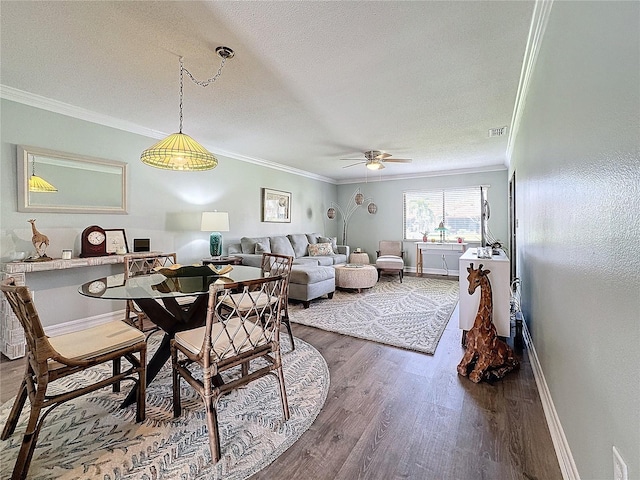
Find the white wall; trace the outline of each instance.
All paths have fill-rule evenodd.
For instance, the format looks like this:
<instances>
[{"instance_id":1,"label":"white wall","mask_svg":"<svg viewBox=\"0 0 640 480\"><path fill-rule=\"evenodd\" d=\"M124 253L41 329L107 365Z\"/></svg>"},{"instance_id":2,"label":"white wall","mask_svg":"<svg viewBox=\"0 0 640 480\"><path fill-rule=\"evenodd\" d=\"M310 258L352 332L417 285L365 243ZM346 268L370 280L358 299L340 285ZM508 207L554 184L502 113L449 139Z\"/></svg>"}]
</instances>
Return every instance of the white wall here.
<instances>
[{"instance_id":1,"label":"white wall","mask_svg":"<svg viewBox=\"0 0 640 480\"><path fill-rule=\"evenodd\" d=\"M613 479L612 445L617 447L628 464L630 479L640 479L640 261L638 250L640 228L640 2L557 2L553 5L535 69L511 163L516 172L519 262L525 316L559 417L582 480Z\"/></svg>"},{"instance_id":2,"label":"white wall","mask_svg":"<svg viewBox=\"0 0 640 480\"><path fill-rule=\"evenodd\" d=\"M62 248L73 248L75 257L80 253L80 234L85 227L96 224L104 228L124 228L131 249L134 238L150 238L152 250L176 251L180 263L193 263L208 255L209 233L200 231L200 213L209 210L229 211L230 231L223 233L225 245L242 237L272 234L301 233L315 231L336 235L335 224L328 222L325 213L331 200L335 199L337 190L335 185L220 156L217 169L203 172L176 172L157 169L141 164L139 154L157 140L80 120L3 99L1 105L0 182L0 260L8 261L14 251L33 251L29 218L36 218L37 229L49 237L50 245L46 253L53 257L60 257ZM125 215L93 214L21 213L17 211L16 146L21 144L129 163L129 213ZM79 284L92 279L121 271L121 267L79 268L73 272L40 274L30 274L27 281L35 290L45 325L86 317L112 310L117 303L84 298L75 292ZM261 187L292 192L292 223L282 224L261 222Z\"/></svg>"}]
</instances>

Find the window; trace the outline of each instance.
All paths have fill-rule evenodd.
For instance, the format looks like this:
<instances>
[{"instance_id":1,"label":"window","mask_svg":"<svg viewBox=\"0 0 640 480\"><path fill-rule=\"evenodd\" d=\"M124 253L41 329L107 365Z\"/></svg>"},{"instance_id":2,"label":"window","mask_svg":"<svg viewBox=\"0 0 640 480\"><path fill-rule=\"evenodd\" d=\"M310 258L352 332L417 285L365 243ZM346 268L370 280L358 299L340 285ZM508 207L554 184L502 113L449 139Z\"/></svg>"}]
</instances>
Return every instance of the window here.
<instances>
[{"instance_id":1,"label":"window","mask_svg":"<svg viewBox=\"0 0 640 480\"><path fill-rule=\"evenodd\" d=\"M486 197L486 187L477 186L473 187L416 191L408 191L403 193L403 210L404 240L422 241L423 234L427 232L429 240L444 241L451 241L461 236L466 241L481 242L481 209L483 193ZM438 230L442 221L445 230Z\"/></svg>"}]
</instances>

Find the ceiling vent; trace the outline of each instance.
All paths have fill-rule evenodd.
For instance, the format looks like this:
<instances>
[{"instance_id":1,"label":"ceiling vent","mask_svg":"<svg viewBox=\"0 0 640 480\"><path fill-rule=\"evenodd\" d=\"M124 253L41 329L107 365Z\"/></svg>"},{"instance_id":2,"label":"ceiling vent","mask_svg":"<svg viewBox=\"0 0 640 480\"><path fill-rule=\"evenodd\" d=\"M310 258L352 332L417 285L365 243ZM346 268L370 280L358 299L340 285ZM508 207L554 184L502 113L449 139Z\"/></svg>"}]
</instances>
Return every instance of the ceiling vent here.
<instances>
[{"instance_id":1,"label":"ceiling vent","mask_svg":"<svg viewBox=\"0 0 640 480\"><path fill-rule=\"evenodd\" d=\"M504 127L493 128L488 130L488 136L489 138L494 137L499 137L505 135L507 130L507 126L502 126Z\"/></svg>"}]
</instances>

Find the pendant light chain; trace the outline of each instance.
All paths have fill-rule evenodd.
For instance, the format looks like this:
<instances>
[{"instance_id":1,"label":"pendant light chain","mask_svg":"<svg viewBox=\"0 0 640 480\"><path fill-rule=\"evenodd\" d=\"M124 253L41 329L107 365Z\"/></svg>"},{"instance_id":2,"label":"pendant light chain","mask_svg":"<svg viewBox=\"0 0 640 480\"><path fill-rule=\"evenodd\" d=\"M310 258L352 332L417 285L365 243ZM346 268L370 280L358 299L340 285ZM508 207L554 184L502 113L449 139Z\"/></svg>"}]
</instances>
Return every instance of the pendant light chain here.
<instances>
[{"instance_id":1,"label":"pendant light chain","mask_svg":"<svg viewBox=\"0 0 640 480\"><path fill-rule=\"evenodd\" d=\"M181 55L179 59L180 61L180 83L179 108L180 113L179 116L179 133L182 133L183 123L183 70L184 72L183 58Z\"/></svg>"},{"instance_id":2,"label":"pendant light chain","mask_svg":"<svg viewBox=\"0 0 640 480\"><path fill-rule=\"evenodd\" d=\"M193 82L199 86L206 87L213 83L221 76L222 70L224 66L226 61L226 57L222 56L221 64L216 74L212 77L206 80L202 81L197 80L186 68L184 70Z\"/></svg>"}]
</instances>

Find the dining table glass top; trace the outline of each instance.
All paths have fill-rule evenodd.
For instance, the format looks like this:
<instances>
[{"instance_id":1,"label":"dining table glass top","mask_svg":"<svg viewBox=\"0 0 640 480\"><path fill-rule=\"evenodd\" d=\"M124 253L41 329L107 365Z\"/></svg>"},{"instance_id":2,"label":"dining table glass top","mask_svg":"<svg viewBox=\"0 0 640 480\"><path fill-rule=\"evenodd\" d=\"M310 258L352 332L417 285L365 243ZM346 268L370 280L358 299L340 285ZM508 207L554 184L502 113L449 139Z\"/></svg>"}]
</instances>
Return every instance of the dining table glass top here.
<instances>
[{"instance_id":1,"label":"dining table glass top","mask_svg":"<svg viewBox=\"0 0 640 480\"><path fill-rule=\"evenodd\" d=\"M156 299L207 294L211 283L218 283L231 284L232 289L246 282L262 278L264 274L260 268L240 265L234 265L231 271L223 275L189 276L172 276L168 277L160 273L153 273L125 278L125 274L117 274L93 280L82 285L78 289L79 293L88 297L119 300L132 300L146 298Z\"/></svg>"}]
</instances>

